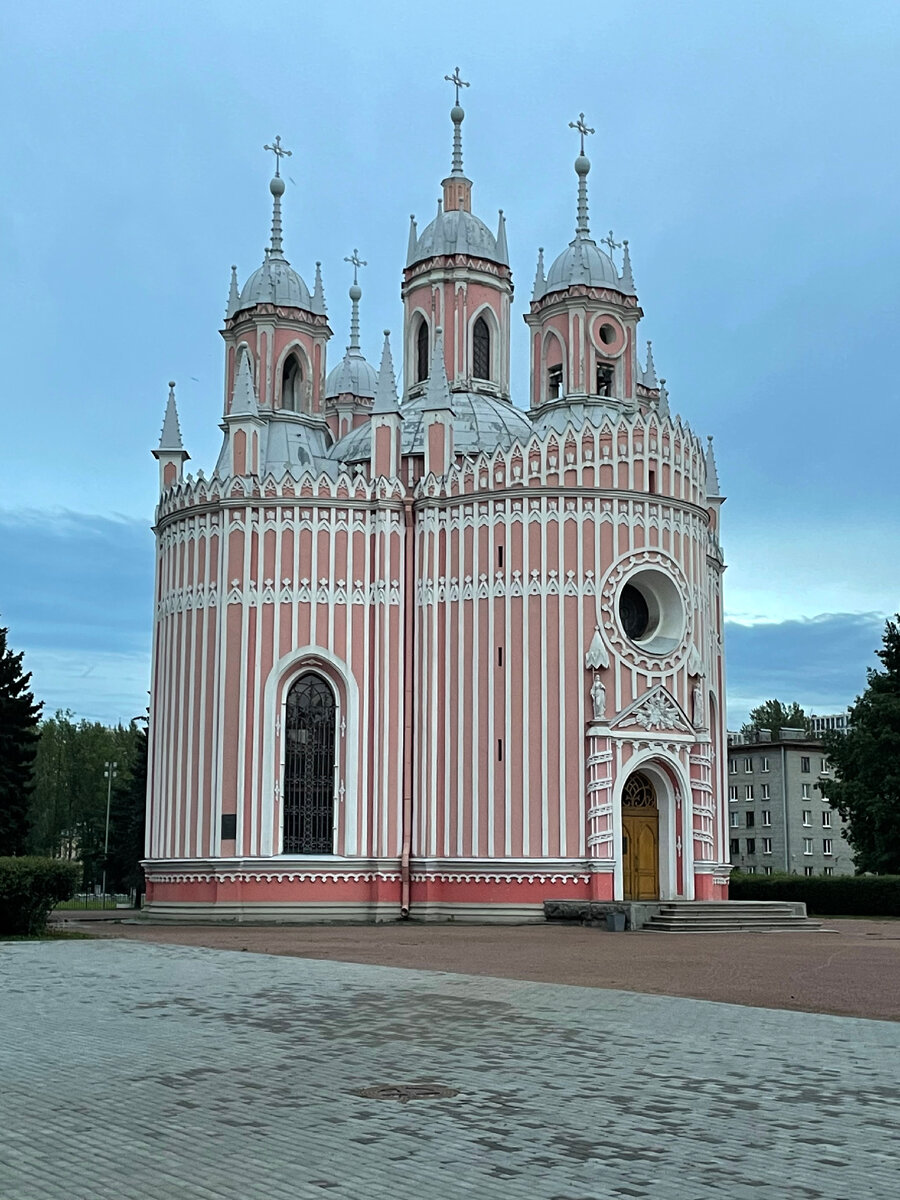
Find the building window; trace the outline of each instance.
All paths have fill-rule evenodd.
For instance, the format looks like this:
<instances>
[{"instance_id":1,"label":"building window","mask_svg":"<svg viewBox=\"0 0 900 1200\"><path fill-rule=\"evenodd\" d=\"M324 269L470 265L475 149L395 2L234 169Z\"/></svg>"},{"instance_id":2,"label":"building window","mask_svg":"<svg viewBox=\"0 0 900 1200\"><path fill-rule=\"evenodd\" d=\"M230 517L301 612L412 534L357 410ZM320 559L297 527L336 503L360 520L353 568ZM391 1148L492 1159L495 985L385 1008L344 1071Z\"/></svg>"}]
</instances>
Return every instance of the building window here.
<instances>
[{"instance_id":1,"label":"building window","mask_svg":"<svg viewBox=\"0 0 900 1200\"><path fill-rule=\"evenodd\" d=\"M752 812L747 812L745 815L745 824L747 828L752 828L755 824L755 814Z\"/></svg>"},{"instance_id":2,"label":"building window","mask_svg":"<svg viewBox=\"0 0 900 1200\"><path fill-rule=\"evenodd\" d=\"M766 784L761 784L761 800L770 800L770 785Z\"/></svg>"},{"instance_id":3,"label":"building window","mask_svg":"<svg viewBox=\"0 0 900 1200\"><path fill-rule=\"evenodd\" d=\"M833 866L824 866L823 871L824 875L828 876L832 876L834 874L834 870Z\"/></svg>"},{"instance_id":4,"label":"building window","mask_svg":"<svg viewBox=\"0 0 900 1200\"><path fill-rule=\"evenodd\" d=\"M729 788L729 800L733 801L737 801L739 798L737 785L731 785Z\"/></svg>"},{"instance_id":5,"label":"building window","mask_svg":"<svg viewBox=\"0 0 900 1200\"><path fill-rule=\"evenodd\" d=\"M801 756L800 762L801 764L800 768L802 773L810 773L810 757L806 756Z\"/></svg>"},{"instance_id":6,"label":"building window","mask_svg":"<svg viewBox=\"0 0 900 1200\"><path fill-rule=\"evenodd\" d=\"M772 839L768 837L762 839L762 854L772 854Z\"/></svg>"},{"instance_id":7,"label":"building window","mask_svg":"<svg viewBox=\"0 0 900 1200\"><path fill-rule=\"evenodd\" d=\"M282 371L281 402L282 407L287 410L297 412L301 411L302 379L302 369L296 356L292 353L285 361Z\"/></svg>"},{"instance_id":8,"label":"building window","mask_svg":"<svg viewBox=\"0 0 900 1200\"><path fill-rule=\"evenodd\" d=\"M807 782L801 785L802 791L802 799L806 800L810 799L810 786Z\"/></svg>"},{"instance_id":9,"label":"building window","mask_svg":"<svg viewBox=\"0 0 900 1200\"><path fill-rule=\"evenodd\" d=\"M822 824L823 828L832 828L832 815L831 810L822 812Z\"/></svg>"},{"instance_id":10,"label":"building window","mask_svg":"<svg viewBox=\"0 0 900 1200\"><path fill-rule=\"evenodd\" d=\"M729 762L729 773L736 774L738 769L736 759L732 758Z\"/></svg>"},{"instance_id":11,"label":"building window","mask_svg":"<svg viewBox=\"0 0 900 1200\"><path fill-rule=\"evenodd\" d=\"M769 759L766 755L761 758L761 771L766 772L770 771Z\"/></svg>"},{"instance_id":12,"label":"building window","mask_svg":"<svg viewBox=\"0 0 900 1200\"><path fill-rule=\"evenodd\" d=\"M422 318L419 323L416 339L416 382L422 382L428 378L429 368L429 332L426 320Z\"/></svg>"},{"instance_id":13,"label":"building window","mask_svg":"<svg viewBox=\"0 0 900 1200\"><path fill-rule=\"evenodd\" d=\"M740 823L740 816L739 812L735 811L730 814L730 823L731 827L735 828L739 827Z\"/></svg>"},{"instance_id":14,"label":"building window","mask_svg":"<svg viewBox=\"0 0 900 1200\"><path fill-rule=\"evenodd\" d=\"M822 757L820 761L820 772L824 773L829 770L827 757Z\"/></svg>"},{"instance_id":15,"label":"building window","mask_svg":"<svg viewBox=\"0 0 900 1200\"><path fill-rule=\"evenodd\" d=\"M762 867L762 870L765 875L771 875L773 871L772 865L767 865Z\"/></svg>"},{"instance_id":16,"label":"building window","mask_svg":"<svg viewBox=\"0 0 900 1200\"><path fill-rule=\"evenodd\" d=\"M752 757L745 757L744 760L744 773L752 773L753 769L753 761Z\"/></svg>"},{"instance_id":17,"label":"building window","mask_svg":"<svg viewBox=\"0 0 900 1200\"><path fill-rule=\"evenodd\" d=\"M752 801L754 797L753 785L745 785L745 800Z\"/></svg>"},{"instance_id":18,"label":"building window","mask_svg":"<svg viewBox=\"0 0 900 1200\"><path fill-rule=\"evenodd\" d=\"M334 695L327 682L317 674L305 673L291 686L286 702L284 719L285 757L283 788L283 854L333 854L336 732L336 705Z\"/></svg>"},{"instance_id":19,"label":"building window","mask_svg":"<svg viewBox=\"0 0 900 1200\"><path fill-rule=\"evenodd\" d=\"M730 852L733 857L739 854L739 839L733 838L730 841Z\"/></svg>"},{"instance_id":20,"label":"building window","mask_svg":"<svg viewBox=\"0 0 900 1200\"><path fill-rule=\"evenodd\" d=\"M548 368L547 375L547 384L548 400L558 399L562 394L563 386L563 371L562 364L556 364Z\"/></svg>"},{"instance_id":21,"label":"building window","mask_svg":"<svg viewBox=\"0 0 900 1200\"><path fill-rule=\"evenodd\" d=\"M745 872L750 875L756 874L756 865L749 865L745 867Z\"/></svg>"},{"instance_id":22,"label":"building window","mask_svg":"<svg viewBox=\"0 0 900 1200\"><path fill-rule=\"evenodd\" d=\"M596 394L599 396L608 397L613 394L614 374L614 369L610 364L598 362L596 369Z\"/></svg>"},{"instance_id":23,"label":"building window","mask_svg":"<svg viewBox=\"0 0 900 1200\"><path fill-rule=\"evenodd\" d=\"M812 838L803 838L803 851L804 855L812 855L813 851L813 845Z\"/></svg>"},{"instance_id":24,"label":"building window","mask_svg":"<svg viewBox=\"0 0 900 1200\"><path fill-rule=\"evenodd\" d=\"M814 872L814 868L811 866L804 866L804 875L807 877L813 876Z\"/></svg>"},{"instance_id":25,"label":"building window","mask_svg":"<svg viewBox=\"0 0 900 1200\"><path fill-rule=\"evenodd\" d=\"M764 826L771 826L771 810L762 810L761 815L761 824Z\"/></svg>"},{"instance_id":26,"label":"building window","mask_svg":"<svg viewBox=\"0 0 900 1200\"><path fill-rule=\"evenodd\" d=\"M491 380L491 358L490 331L487 322L483 316L479 316L473 326L473 374L476 379Z\"/></svg>"},{"instance_id":27,"label":"building window","mask_svg":"<svg viewBox=\"0 0 900 1200\"><path fill-rule=\"evenodd\" d=\"M823 854L830 857L833 853L833 842L831 838L823 838Z\"/></svg>"},{"instance_id":28,"label":"building window","mask_svg":"<svg viewBox=\"0 0 900 1200\"><path fill-rule=\"evenodd\" d=\"M748 855L755 855L756 851L756 847L755 838L746 838L746 851Z\"/></svg>"},{"instance_id":29,"label":"building window","mask_svg":"<svg viewBox=\"0 0 900 1200\"><path fill-rule=\"evenodd\" d=\"M811 818L811 810L802 810L802 822L803 826L808 827L812 825Z\"/></svg>"}]
</instances>

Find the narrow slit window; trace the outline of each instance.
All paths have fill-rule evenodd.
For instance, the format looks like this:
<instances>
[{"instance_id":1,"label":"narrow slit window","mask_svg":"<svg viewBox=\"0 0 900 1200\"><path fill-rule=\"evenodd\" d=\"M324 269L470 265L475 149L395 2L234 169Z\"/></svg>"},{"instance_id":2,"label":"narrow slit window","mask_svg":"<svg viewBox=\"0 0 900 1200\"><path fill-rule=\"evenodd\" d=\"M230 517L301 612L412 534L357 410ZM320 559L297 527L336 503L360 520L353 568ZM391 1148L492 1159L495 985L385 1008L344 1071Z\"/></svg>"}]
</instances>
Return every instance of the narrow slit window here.
<instances>
[{"instance_id":1,"label":"narrow slit window","mask_svg":"<svg viewBox=\"0 0 900 1200\"><path fill-rule=\"evenodd\" d=\"M596 395L605 397L612 396L613 392L614 369L609 363L598 362L596 368Z\"/></svg>"},{"instance_id":2,"label":"narrow slit window","mask_svg":"<svg viewBox=\"0 0 900 1200\"><path fill-rule=\"evenodd\" d=\"M499 646L497 652L497 657L498 661L497 663L498 667L503 667L503 646Z\"/></svg>"},{"instance_id":3,"label":"narrow slit window","mask_svg":"<svg viewBox=\"0 0 900 1200\"><path fill-rule=\"evenodd\" d=\"M548 367L547 377L548 399L553 400L561 397L563 389L563 372L562 363Z\"/></svg>"},{"instance_id":4,"label":"narrow slit window","mask_svg":"<svg viewBox=\"0 0 900 1200\"><path fill-rule=\"evenodd\" d=\"M498 738L498 761L503 761L503 740Z\"/></svg>"},{"instance_id":5,"label":"narrow slit window","mask_svg":"<svg viewBox=\"0 0 900 1200\"><path fill-rule=\"evenodd\" d=\"M649 493L654 494L656 493L656 472L652 467L648 471L648 489Z\"/></svg>"},{"instance_id":6,"label":"narrow slit window","mask_svg":"<svg viewBox=\"0 0 900 1200\"><path fill-rule=\"evenodd\" d=\"M479 316L473 326L473 376L478 379L490 380L491 376L490 365L490 332L487 322L483 316Z\"/></svg>"},{"instance_id":7,"label":"narrow slit window","mask_svg":"<svg viewBox=\"0 0 900 1200\"><path fill-rule=\"evenodd\" d=\"M428 326L425 320L421 319L418 328L416 340L416 382L422 382L428 378L429 366L429 344Z\"/></svg>"},{"instance_id":8,"label":"narrow slit window","mask_svg":"<svg viewBox=\"0 0 900 1200\"><path fill-rule=\"evenodd\" d=\"M504 548L501 544L497 547L498 565L499 568L503 568L504 564Z\"/></svg>"},{"instance_id":9,"label":"narrow slit window","mask_svg":"<svg viewBox=\"0 0 900 1200\"><path fill-rule=\"evenodd\" d=\"M291 353L284 364L282 375L281 402L283 408L290 411L299 412L301 408L302 380L302 369L296 356Z\"/></svg>"}]
</instances>

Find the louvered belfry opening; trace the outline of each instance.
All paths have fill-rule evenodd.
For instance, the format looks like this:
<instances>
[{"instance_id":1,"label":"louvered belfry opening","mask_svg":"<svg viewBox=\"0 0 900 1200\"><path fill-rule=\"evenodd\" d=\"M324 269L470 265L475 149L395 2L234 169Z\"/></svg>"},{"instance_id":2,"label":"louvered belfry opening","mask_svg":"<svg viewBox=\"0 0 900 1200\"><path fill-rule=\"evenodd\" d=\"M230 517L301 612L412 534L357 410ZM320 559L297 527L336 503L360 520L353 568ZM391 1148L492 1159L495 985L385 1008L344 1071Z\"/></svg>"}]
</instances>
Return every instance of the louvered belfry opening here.
<instances>
[{"instance_id":1,"label":"louvered belfry opening","mask_svg":"<svg viewBox=\"0 0 900 1200\"><path fill-rule=\"evenodd\" d=\"M285 717L285 746L283 840L283 854L334 854L333 836L334 806L336 705L333 691L323 678L312 672L301 676L291 687L287 697Z\"/></svg>"}]
</instances>

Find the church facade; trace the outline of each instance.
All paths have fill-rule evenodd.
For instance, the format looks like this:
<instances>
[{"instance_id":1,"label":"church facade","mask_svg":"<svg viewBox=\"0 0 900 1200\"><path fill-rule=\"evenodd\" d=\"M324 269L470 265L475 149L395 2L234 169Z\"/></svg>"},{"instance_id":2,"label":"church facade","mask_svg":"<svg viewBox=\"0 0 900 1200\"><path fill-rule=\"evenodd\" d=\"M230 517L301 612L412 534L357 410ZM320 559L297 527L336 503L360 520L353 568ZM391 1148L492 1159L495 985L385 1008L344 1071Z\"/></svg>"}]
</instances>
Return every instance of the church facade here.
<instances>
[{"instance_id":1,"label":"church facade","mask_svg":"<svg viewBox=\"0 0 900 1200\"><path fill-rule=\"evenodd\" d=\"M187 476L172 384L157 456L160 473L146 851L147 908L155 915L211 919L339 920L388 919L538 920L545 899L719 899L728 895L720 491L712 452L670 408L649 347L639 354L639 307L627 244L590 236L584 116L572 125L580 136L575 235L546 271L541 251L528 312L530 385L527 409L512 405L509 356L513 290L503 213L492 230L472 212L472 183L464 172L458 72L451 167L436 217L421 231L412 219L402 285L401 394L386 332L377 371L360 350L358 252L353 252L349 345L339 364L327 370L328 319L318 263L312 291L286 259L283 246L281 158L288 153L276 138L271 238L262 264L241 287L234 268L224 328L225 382L222 449L212 472Z\"/></svg>"}]
</instances>

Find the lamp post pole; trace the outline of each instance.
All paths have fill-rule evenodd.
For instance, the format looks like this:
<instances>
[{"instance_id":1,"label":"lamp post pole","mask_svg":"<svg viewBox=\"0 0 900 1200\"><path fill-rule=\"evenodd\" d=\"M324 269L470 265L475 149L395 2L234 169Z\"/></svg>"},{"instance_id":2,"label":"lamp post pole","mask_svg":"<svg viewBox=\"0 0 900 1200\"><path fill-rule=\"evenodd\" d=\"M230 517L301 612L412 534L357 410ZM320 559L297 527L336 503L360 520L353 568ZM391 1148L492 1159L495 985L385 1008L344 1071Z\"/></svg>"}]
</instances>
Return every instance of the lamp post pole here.
<instances>
[{"instance_id":1,"label":"lamp post pole","mask_svg":"<svg viewBox=\"0 0 900 1200\"><path fill-rule=\"evenodd\" d=\"M104 775L108 782L105 827L104 852L104 860L102 880L102 894L105 898L106 892L106 872L108 848L110 814L112 781L116 774L117 762L113 761L108 761L103 765L105 766Z\"/></svg>"}]
</instances>

